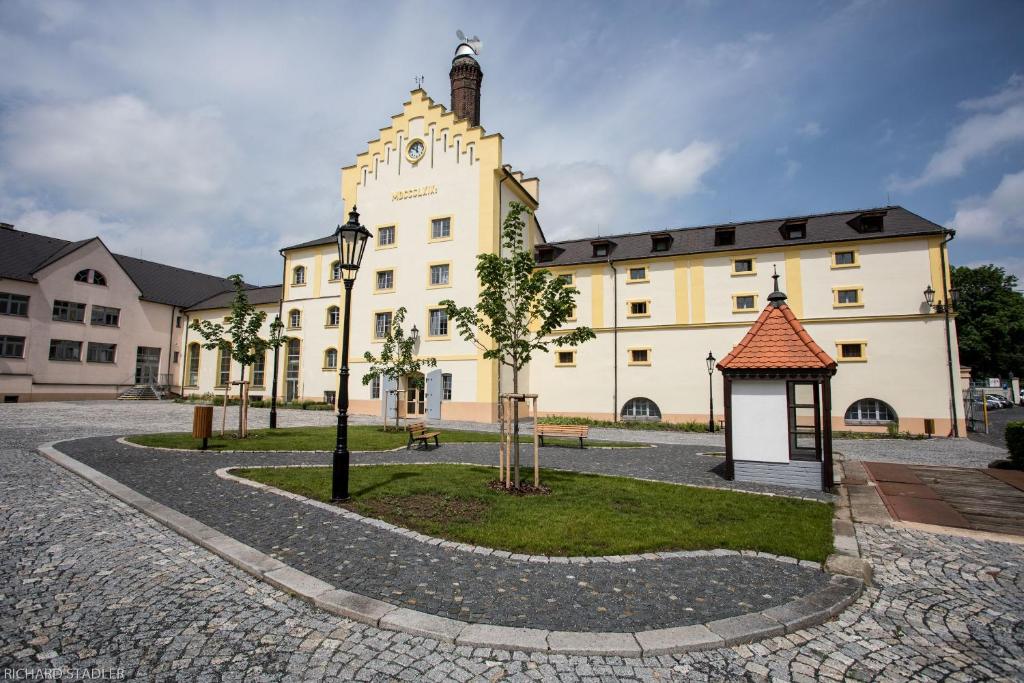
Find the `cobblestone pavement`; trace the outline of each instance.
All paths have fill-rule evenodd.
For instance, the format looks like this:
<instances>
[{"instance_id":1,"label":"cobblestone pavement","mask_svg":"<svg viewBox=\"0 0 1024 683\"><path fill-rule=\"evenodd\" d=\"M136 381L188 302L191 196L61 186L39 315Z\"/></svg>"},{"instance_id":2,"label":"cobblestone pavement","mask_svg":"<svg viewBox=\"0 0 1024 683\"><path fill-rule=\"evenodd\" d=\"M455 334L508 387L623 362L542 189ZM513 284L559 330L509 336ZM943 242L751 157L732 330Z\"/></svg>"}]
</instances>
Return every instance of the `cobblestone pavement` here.
<instances>
[{"instance_id":1,"label":"cobblestone pavement","mask_svg":"<svg viewBox=\"0 0 1024 683\"><path fill-rule=\"evenodd\" d=\"M686 655L636 659L525 654L455 646L365 626L325 614L250 577L33 453L36 443L91 434L182 428L178 419L147 407L62 408L60 403L41 407L36 421L23 411L0 405L0 473L6 494L0 501L0 532L5 543L0 565L0 671L101 667L141 680L312 680L326 676L349 680L517 681L704 680L1021 680L1024 676L1024 547L868 525L858 526L858 540L875 567L876 585L834 621L797 633L751 645Z\"/></svg>"},{"instance_id":2,"label":"cobblestone pavement","mask_svg":"<svg viewBox=\"0 0 1024 683\"><path fill-rule=\"evenodd\" d=\"M646 560L627 564L592 563L578 565L536 563L440 548L358 522L304 503L217 477L214 470L231 465L329 464L330 454L244 453L193 453L134 448L104 437L61 443L58 449L143 494L335 586L404 607L469 622L555 630L625 632L696 624L766 609L824 588L829 576L820 570L764 558L737 555ZM469 459L457 453L493 454L493 444L462 444L443 447L432 454L456 451L455 461ZM376 461L409 461L411 456L380 455Z\"/></svg>"}]
</instances>

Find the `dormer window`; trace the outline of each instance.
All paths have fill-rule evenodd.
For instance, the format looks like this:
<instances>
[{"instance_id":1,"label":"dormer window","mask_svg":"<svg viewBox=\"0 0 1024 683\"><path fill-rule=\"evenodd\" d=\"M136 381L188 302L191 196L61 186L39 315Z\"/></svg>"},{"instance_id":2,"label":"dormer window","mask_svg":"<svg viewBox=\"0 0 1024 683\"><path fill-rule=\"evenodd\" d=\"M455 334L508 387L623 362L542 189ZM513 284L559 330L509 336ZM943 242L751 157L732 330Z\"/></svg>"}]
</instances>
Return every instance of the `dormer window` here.
<instances>
[{"instance_id":1,"label":"dormer window","mask_svg":"<svg viewBox=\"0 0 1024 683\"><path fill-rule=\"evenodd\" d=\"M784 239L788 240L801 239L806 238L807 230L807 225L806 221L788 221L783 224L780 230Z\"/></svg>"},{"instance_id":2,"label":"dormer window","mask_svg":"<svg viewBox=\"0 0 1024 683\"><path fill-rule=\"evenodd\" d=\"M592 241L593 253L593 257L606 257L610 254L612 243L606 240Z\"/></svg>"},{"instance_id":3,"label":"dormer window","mask_svg":"<svg viewBox=\"0 0 1024 683\"><path fill-rule=\"evenodd\" d=\"M848 222L854 229L861 233L873 233L882 232L884 227L884 212L874 212L861 214Z\"/></svg>"},{"instance_id":4,"label":"dormer window","mask_svg":"<svg viewBox=\"0 0 1024 683\"><path fill-rule=\"evenodd\" d=\"M664 252L668 251L672 243L672 237L668 234L657 234L652 236L652 252Z\"/></svg>"},{"instance_id":5,"label":"dormer window","mask_svg":"<svg viewBox=\"0 0 1024 683\"><path fill-rule=\"evenodd\" d=\"M715 240L714 242L715 246L730 246L735 245L735 228L717 228L715 231Z\"/></svg>"},{"instance_id":6,"label":"dormer window","mask_svg":"<svg viewBox=\"0 0 1024 683\"><path fill-rule=\"evenodd\" d=\"M543 263L552 261L554 258L554 249L550 247L538 247L536 251L537 258L537 262Z\"/></svg>"}]
</instances>

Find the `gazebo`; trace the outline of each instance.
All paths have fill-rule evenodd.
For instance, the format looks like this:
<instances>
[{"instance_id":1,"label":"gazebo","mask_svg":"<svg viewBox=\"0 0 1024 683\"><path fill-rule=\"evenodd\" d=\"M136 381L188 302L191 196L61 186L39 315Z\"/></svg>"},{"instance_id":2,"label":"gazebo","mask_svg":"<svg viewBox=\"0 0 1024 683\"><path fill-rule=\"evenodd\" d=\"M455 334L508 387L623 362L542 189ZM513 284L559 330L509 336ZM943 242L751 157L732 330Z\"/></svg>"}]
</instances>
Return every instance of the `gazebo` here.
<instances>
[{"instance_id":1,"label":"gazebo","mask_svg":"<svg viewBox=\"0 0 1024 683\"><path fill-rule=\"evenodd\" d=\"M723 375L726 425L726 477L734 480L803 488L830 489L833 483L830 379L836 372L836 362L816 344L786 303L786 295L780 291L776 273L774 290L768 297L768 304L743 338L717 366Z\"/></svg>"}]
</instances>

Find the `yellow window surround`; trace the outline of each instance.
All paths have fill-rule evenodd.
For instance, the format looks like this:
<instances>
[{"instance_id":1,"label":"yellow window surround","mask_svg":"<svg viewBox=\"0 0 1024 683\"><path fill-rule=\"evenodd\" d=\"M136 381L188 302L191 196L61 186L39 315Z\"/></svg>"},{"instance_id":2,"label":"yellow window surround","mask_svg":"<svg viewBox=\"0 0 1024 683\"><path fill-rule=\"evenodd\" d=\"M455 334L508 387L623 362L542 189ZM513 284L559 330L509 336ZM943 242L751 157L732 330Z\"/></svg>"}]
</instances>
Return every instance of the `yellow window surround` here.
<instances>
[{"instance_id":1,"label":"yellow window surround","mask_svg":"<svg viewBox=\"0 0 1024 683\"><path fill-rule=\"evenodd\" d=\"M447 333L442 335L433 335L431 332L431 311L441 311L446 310L442 307L436 306L429 306L426 310L426 326L424 338L430 340L439 340L437 341L448 340L451 338L451 328L452 324L450 320L447 321Z\"/></svg>"},{"instance_id":2,"label":"yellow window surround","mask_svg":"<svg viewBox=\"0 0 1024 683\"><path fill-rule=\"evenodd\" d=\"M339 282L343 279L340 276L340 267L338 270L339 277L334 277L335 266L340 264L340 261L335 260L330 263L329 268L328 282L332 283Z\"/></svg>"},{"instance_id":3,"label":"yellow window surround","mask_svg":"<svg viewBox=\"0 0 1024 683\"><path fill-rule=\"evenodd\" d=\"M855 248L847 248L843 249L835 249L831 250L831 268L834 269L857 268L860 266L859 255L859 250ZM852 254L852 263L837 263L837 254Z\"/></svg>"},{"instance_id":4,"label":"yellow window surround","mask_svg":"<svg viewBox=\"0 0 1024 683\"><path fill-rule=\"evenodd\" d=\"M377 336L377 320L379 315L384 315L386 314L390 316L389 321L388 328L390 331L390 327L393 323L394 317L394 311L389 309L382 310L377 310L372 312L372 321L371 334L372 340L378 342L383 340L385 336Z\"/></svg>"},{"instance_id":5,"label":"yellow window surround","mask_svg":"<svg viewBox=\"0 0 1024 683\"><path fill-rule=\"evenodd\" d=\"M398 245L398 239L397 223L383 223L375 226L374 235L375 233L375 249L379 250L396 248ZM382 245L380 241L381 231L384 228L391 228L393 237L392 243Z\"/></svg>"},{"instance_id":6,"label":"yellow window surround","mask_svg":"<svg viewBox=\"0 0 1024 683\"><path fill-rule=\"evenodd\" d=\"M287 329L301 329L302 323L302 312L298 309L292 309L288 311L287 320ZM298 324L293 323L293 314L298 314L297 317Z\"/></svg>"},{"instance_id":7,"label":"yellow window surround","mask_svg":"<svg viewBox=\"0 0 1024 683\"><path fill-rule=\"evenodd\" d=\"M426 288L431 289L448 288L452 286L452 261L440 261L427 264L426 283ZM447 282L440 284L433 284L432 279L433 267L446 266L447 268Z\"/></svg>"},{"instance_id":8,"label":"yellow window surround","mask_svg":"<svg viewBox=\"0 0 1024 683\"><path fill-rule=\"evenodd\" d=\"M626 318L650 318L650 300L626 300Z\"/></svg>"},{"instance_id":9,"label":"yellow window surround","mask_svg":"<svg viewBox=\"0 0 1024 683\"><path fill-rule=\"evenodd\" d=\"M866 350L867 344L867 340L838 340L835 342L836 350L836 362L867 362L867 354ZM859 355L853 356L845 356L843 352L844 347L852 347L857 346L859 350Z\"/></svg>"},{"instance_id":10,"label":"yellow window surround","mask_svg":"<svg viewBox=\"0 0 1024 683\"><path fill-rule=\"evenodd\" d=\"M651 347L639 347L637 348L631 348L627 349L628 359L628 365L633 366L649 366L652 364L651 357Z\"/></svg>"},{"instance_id":11,"label":"yellow window surround","mask_svg":"<svg viewBox=\"0 0 1024 683\"><path fill-rule=\"evenodd\" d=\"M332 309L337 311L338 319L340 323L340 309L336 306L328 307L325 313L325 321L324 328L337 328L339 325L339 323L331 323L331 315Z\"/></svg>"},{"instance_id":12,"label":"yellow window surround","mask_svg":"<svg viewBox=\"0 0 1024 683\"><path fill-rule=\"evenodd\" d=\"M427 240L429 243L450 241L453 239L454 231L454 219L452 215L448 214L446 215L442 215L429 217L427 223ZM445 219L449 220L449 230L448 235L435 238L433 235L433 225L435 221Z\"/></svg>"},{"instance_id":13,"label":"yellow window surround","mask_svg":"<svg viewBox=\"0 0 1024 683\"><path fill-rule=\"evenodd\" d=\"M833 287L833 308L851 308L864 306L863 297L863 286L849 285L850 286ZM856 291L856 301L852 302L840 302L840 292Z\"/></svg>"},{"instance_id":14,"label":"yellow window surround","mask_svg":"<svg viewBox=\"0 0 1024 683\"><path fill-rule=\"evenodd\" d=\"M632 284L645 283L649 282L649 267L645 265L643 266L631 266L627 267L627 284ZM634 277L634 271L642 271L642 277Z\"/></svg>"},{"instance_id":15,"label":"yellow window surround","mask_svg":"<svg viewBox=\"0 0 1024 683\"><path fill-rule=\"evenodd\" d=\"M383 268L375 271L374 274L374 294L391 293L395 291L396 273L396 268ZM378 278L378 274L386 272L391 272L391 288L379 289L377 288Z\"/></svg>"},{"instance_id":16,"label":"yellow window surround","mask_svg":"<svg viewBox=\"0 0 1024 683\"><path fill-rule=\"evenodd\" d=\"M576 364L576 351L562 351L556 350L555 355L555 367L574 367ZM564 360L562 355L567 353L569 360Z\"/></svg>"},{"instance_id":17,"label":"yellow window surround","mask_svg":"<svg viewBox=\"0 0 1024 683\"><path fill-rule=\"evenodd\" d=\"M337 350L333 348L329 348L324 351L323 358L323 371L334 371L338 369L337 364ZM328 361L328 355L331 351L335 351L335 365L330 365Z\"/></svg>"},{"instance_id":18,"label":"yellow window surround","mask_svg":"<svg viewBox=\"0 0 1024 683\"><path fill-rule=\"evenodd\" d=\"M307 268L301 264L292 268L292 278L291 287L304 287L307 283Z\"/></svg>"},{"instance_id":19,"label":"yellow window surround","mask_svg":"<svg viewBox=\"0 0 1024 683\"><path fill-rule=\"evenodd\" d=\"M735 258L731 259L731 276L747 276L756 275L756 258L752 256L751 257ZM739 263L749 263L749 270L738 270L737 265Z\"/></svg>"},{"instance_id":20,"label":"yellow window surround","mask_svg":"<svg viewBox=\"0 0 1024 683\"><path fill-rule=\"evenodd\" d=\"M732 295L732 313L753 313L758 311L758 293L754 292L741 292ZM745 308L741 308L739 305L739 299L744 297L750 297L752 301L752 306Z\"/></svg>"}]
</instances>

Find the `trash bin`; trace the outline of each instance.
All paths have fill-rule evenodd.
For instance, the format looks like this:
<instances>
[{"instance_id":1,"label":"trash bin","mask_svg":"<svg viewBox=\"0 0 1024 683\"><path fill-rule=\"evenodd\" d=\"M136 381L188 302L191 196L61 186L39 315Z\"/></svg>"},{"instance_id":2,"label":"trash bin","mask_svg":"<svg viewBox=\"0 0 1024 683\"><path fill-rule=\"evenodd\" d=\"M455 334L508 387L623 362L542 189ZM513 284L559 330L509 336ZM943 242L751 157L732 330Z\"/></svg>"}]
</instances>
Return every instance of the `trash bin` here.
<instances>
[{"instance_id":1,"label":"trash bin","mask_svg":"<svg viewBox=\"0 0 1024 683\"><path fill-rule=\"evenodd\" d=\"M204 451L208 446L208 440L212 435L213 406L195 406L194 411L192 433L193 438L200 439L203 441L202 448Z\"/></svg>"}]
</instances>

